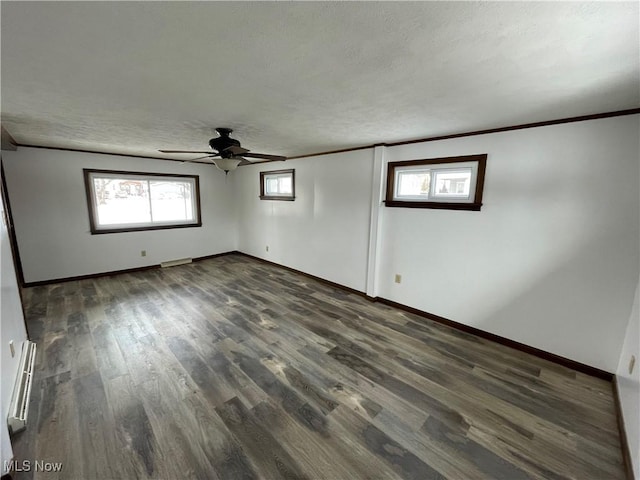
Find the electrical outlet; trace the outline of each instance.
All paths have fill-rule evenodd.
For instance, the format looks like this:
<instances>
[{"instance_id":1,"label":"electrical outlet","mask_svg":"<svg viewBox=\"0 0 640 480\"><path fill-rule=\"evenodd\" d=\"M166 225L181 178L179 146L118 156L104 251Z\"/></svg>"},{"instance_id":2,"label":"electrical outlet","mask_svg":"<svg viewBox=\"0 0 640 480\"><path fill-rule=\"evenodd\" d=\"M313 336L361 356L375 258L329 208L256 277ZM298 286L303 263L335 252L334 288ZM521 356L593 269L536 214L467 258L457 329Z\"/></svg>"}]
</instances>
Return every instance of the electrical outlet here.
<instances>
[{"instance_id":1,"label":"electrical outlet","mask_svg":"<svg viewBox=\"0 0 640 480\"><path fill-rule=\"evenodd\" d=\"M402 276L399 274L395 274L395 283L396 283L400 284L402 280Z\"/></svg>"},{"instance_id":2,"label":"electrical outlet","mask_svg":"<svg viewBox=\"0 0 640 480\"><path fill-rule=\"evenodd\" d=\"M633 372L636 361L636 358L633 354L629 362L629 374L632 374Z\"/></svg>"},{"instance_id":3,"label":"electrical outlet","mask_svg":"<svg viewBox=\"0 0 640 480\"><path fill-rule=\"evenodd\" d=\"M146 250L141 250L141 256L144 257L148 254L147 253Z\"/></svg>"},{"instance_id":4,"label":"electrical outlet","mask_svg":"<svg viewBox=\"0 0 640 480\"><path fill-rule=\"evenodd\" d=\"M9 344L11 355L12 359L15 355L15 352L14 341L10 339Z\"/></svg>"},{"instance_id":5,"label":"electrical outlet","mask_svg":"<svg viewBox=\"0 0 640 480\"><path fill-rule=\"evenodd\" d=\"M269 251L269 247L267 244L266 249L267 253Z\"/></svg>"}]
</instances>

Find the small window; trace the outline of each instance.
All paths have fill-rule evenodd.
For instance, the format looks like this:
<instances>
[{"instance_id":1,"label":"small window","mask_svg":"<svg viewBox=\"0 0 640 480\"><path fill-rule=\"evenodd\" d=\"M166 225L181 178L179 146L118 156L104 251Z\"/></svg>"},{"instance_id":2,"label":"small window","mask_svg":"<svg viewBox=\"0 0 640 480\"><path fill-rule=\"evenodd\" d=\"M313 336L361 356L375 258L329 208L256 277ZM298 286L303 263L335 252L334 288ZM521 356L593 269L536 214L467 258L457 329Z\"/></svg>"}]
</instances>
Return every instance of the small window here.
<instances>
[{"instance_id":1,"label":"small window","mask_svg":"<svg viewBox=\"0 0 640 480\"><path fill-rule=\"evenodd\" d=\"M91 234L97 234L158 229L193 227L201 226L198 176L113 171L84 169L85 182L90 218Z\"/></svg>"},{"instance_id":2,"label":"small window","mask_svg":"<svg viewBox=\"0 0 640 480\"><path fill-rule=\"evenodd\" d=\"M260 172L260 199L265 200L278 200L293 201L295 198L295 171L292 169L288 170L282 170L266 172Z\"/></svg>"},{"instance_id":3,"label":"small window","mask_svg":"<svg viewBox=\"0 0 640 480\"><path fill-rule=\"evenodd\" d=\"M409 161L392 162L388 163L386 206L396 207L432 208L466 210L481 210L483 187L487 154Z\"/></svg>"}]
</instances>

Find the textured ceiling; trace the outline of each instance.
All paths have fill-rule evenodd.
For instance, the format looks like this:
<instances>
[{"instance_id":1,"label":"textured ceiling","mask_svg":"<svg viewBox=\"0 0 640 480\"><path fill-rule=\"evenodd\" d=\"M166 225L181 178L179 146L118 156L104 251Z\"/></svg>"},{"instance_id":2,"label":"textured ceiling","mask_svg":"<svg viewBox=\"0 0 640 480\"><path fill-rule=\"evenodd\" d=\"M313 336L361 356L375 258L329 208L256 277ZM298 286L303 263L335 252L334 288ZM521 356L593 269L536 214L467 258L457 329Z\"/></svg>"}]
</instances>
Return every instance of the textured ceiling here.
<instances>
[{"instance_id":1,"label":"textured ceiling","mask_svg":"<svg viewBox=\"0 0 640 480\"><path fill-rule=\"evenodd\" d=\"M389 142L638 107L640 103L639 2L616 3L353 2L0 2L2 34L1 78L2 122L18 143L156 156L158 148L205 150L216 126L234 127L234 136L253 151L291 156L383 142Z\"/></svg>"}]
</instances>

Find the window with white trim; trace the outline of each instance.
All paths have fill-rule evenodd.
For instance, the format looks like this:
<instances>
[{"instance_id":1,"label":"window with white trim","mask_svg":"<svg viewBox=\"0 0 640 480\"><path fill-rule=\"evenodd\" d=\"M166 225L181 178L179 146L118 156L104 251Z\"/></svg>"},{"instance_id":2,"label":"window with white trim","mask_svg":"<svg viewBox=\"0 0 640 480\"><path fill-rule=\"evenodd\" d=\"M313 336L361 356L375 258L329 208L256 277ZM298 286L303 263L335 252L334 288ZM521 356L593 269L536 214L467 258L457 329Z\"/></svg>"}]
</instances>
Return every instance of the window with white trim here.
<instances>
[{"instance_id":1,"label":"window with white trim","mask_svg":"<svg viewBox=\"0 0 640 480\"><path fill-rule=\"evenodd\" d=\"M92 234L175 228L194 227L201 226L199 191L199 180L197 176L84 169L85 182Z\"/></svg>"},{"instance_id":2,"label":"window with white trim","mask_svg":"<svg viewBox=\"0 0 640 480\"><path fill-rule=\"evenodd\" d=\"M388 163L387 180L387 194L385 205L392 207L406 207L472 210L481 210L483 187L487 154L456 157L394 162Z\"/></svg>"}]
</instances>

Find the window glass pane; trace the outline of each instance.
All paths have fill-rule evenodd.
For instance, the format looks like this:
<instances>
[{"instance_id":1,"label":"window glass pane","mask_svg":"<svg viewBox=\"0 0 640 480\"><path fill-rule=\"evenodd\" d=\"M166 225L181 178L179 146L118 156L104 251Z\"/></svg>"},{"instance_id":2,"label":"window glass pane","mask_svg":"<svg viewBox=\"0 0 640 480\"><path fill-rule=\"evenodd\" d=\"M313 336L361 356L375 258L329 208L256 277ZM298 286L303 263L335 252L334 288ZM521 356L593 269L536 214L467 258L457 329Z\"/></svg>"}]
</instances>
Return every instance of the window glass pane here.
<instances>
[{"instance_id":1,"label":"window glass pane","mask_svg":"<svg viewBox=\"0 0 640 480\"><path fill-rule=\"evenodd\" d=\"M271 194L271 195L279 193L278 184L278 178L274 177L265 177L266 189L265 189L267 194Z\"/></svg>"},{"instance_id":2,"label":"window glass pane","mask_svg":"<svg viewBox=\"0 0 640 480\"><path fill-rule=\"evenodd\" d=\"M148 183L144 181L134 181L129 179L107 178L93 178L95 199L97 207L97 224L102 225L129 224L151 222L151 217L148 190Z\"/></svg>"},{"instance_id":3,"label":"window glass pane","mask_svg":"<svg viewBox=\"0 0 640 480\"><path fill-rule=\"evenodd\" d=\"M414 170L412 171L402 171L398 172L398 177L396 193L396 197L423 197L428 198L430 189L431 175L428 170Z\"/></svg>"},{"instance_id":4,"label":"window glass pane","mask_svg":"<svg viewBox=\"0 0 640 480\"><path fill-rule=\"evenodd\" d=\"M291 175L287 174L285 175L279 175L265 176L266 189L266 193L271 195L284 194L292 194L292 179Z\"/></svg>"},{"instance_id":5,"label":"window glass pane","mask_svg":"<svg viewBox=\"0 0 640 480\"><path fill-rule=\"evenodd\" d=\"M282 176L278 178L278 192L282 194L291 194L292 192L292 180L291 176L286 175L288 176Z\"/></svg>"},{"instance_id":6,"label":"window glass pane","mask_svg":"<svg viewBox=\"0 0 640 480\"><path fill-rule=\"evenodd\" d=\"M462 170L458 169L454 170L439 170L434 172L434 180L435 184L433 193L435 197L461 197L468 198L470 193L471 178L472 174L471 168Z\"/></svg>"},{"instance_id":7,"label":"window glass pane","mask_svg":"<svg viewBox=\"0 0 640 480\"><path fill-rule=\"evenodd\" d=\"M167 181L150 181L151 203L153 219L154 222L183 221L194 220L192 201L191 184L187 182Z\"/></svg>"}]
</instances>

